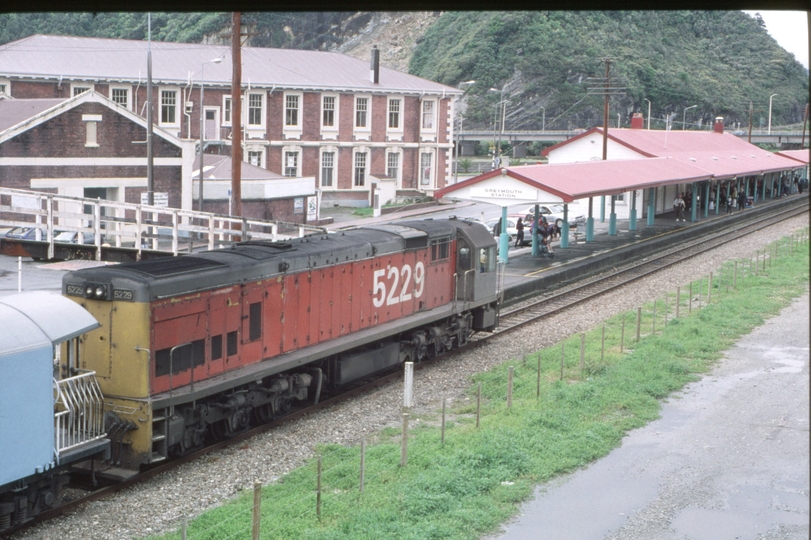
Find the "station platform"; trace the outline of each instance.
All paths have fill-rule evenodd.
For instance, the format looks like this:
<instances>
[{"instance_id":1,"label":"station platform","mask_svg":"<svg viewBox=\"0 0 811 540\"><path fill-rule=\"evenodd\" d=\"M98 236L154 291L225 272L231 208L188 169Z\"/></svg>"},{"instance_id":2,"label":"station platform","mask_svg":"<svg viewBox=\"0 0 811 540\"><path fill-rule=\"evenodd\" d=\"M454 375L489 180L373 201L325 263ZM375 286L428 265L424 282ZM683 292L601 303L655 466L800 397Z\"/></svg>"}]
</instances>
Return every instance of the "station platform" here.
<instances>
[{"instance_id":1,"label":"station platform","mask_svg":"<svg viewBox=\"0 0 811 540\"><path fill-rule=\"evenodd\" d=\"M687 234L703 234L722 226L755 219L773 209L794 204L800 201L800 197L795 195L780 199L760 201L753 206L727 214L723 208L717 215L712 210L708 217L699 216L696 221L676 221L674 212L658 214L653 225L648 225L646 219L637 219L637 230L629 231L629 220L617 220L617 235L608 235L608 218L603 224L595 217L593 242L586 242L584 227L574 233L570 229L569 246L562 249L558 240L551 242L554 258L534 257L531 247L515 248L511 246L505 271L505 302L514 303L545 290L550 290L618 265L637 260L656 252L671 247Z\"/></svg>"}]
</instances>

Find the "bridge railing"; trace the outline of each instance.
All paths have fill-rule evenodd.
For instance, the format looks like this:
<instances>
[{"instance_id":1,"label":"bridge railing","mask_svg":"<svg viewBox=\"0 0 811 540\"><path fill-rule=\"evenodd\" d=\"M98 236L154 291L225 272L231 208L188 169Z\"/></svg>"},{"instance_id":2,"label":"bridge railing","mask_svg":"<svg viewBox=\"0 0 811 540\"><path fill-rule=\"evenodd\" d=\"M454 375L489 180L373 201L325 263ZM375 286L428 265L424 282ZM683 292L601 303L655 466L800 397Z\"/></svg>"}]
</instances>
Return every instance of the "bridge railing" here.
<instances>
[{"instance_id":1,"label":"bridge railing","mask_svg":"<svg viewBox=\"0 0 811 540\"><path fill-rule=\"evenodd\" d=\"M76 232L74 239L67 242L96 246L95 259L101 261L101 248L108 246L131 248L139 253L145 249L167 251L175 255L182 251L206 248L213 249L244 240L281 240L325 232L325 228L310 225L228 216L210 213L97 199L82 198L0 187L0 227L35 227L39 230L33 239L49 242L48 258L54 257L54 242L60 232Z\"/></svg>"}]
</instances>

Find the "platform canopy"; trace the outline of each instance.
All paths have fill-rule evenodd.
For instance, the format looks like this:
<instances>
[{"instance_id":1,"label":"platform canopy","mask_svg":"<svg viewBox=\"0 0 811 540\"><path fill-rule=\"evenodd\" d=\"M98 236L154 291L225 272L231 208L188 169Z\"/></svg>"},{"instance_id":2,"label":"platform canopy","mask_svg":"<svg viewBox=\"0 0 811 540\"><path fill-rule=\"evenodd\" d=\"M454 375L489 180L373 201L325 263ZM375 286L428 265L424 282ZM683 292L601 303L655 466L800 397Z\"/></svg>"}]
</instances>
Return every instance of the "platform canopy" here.
<instances>
[{"instance_id":1,"label":"platform canopy","mask_svg":"<svg viewBox=\"0 0 811 540\"><path fill-rule=\"evenodd\" d=\"M630 191L661 186L704 181L714 177L711 172L673 158L651 158L647 159L600 161L508 167L492 171L446 187L436 192L437 197L451 197L508 206L515 204L543 204L568 203L587 197L616 195Z\"/></svg>"}]
</instances>

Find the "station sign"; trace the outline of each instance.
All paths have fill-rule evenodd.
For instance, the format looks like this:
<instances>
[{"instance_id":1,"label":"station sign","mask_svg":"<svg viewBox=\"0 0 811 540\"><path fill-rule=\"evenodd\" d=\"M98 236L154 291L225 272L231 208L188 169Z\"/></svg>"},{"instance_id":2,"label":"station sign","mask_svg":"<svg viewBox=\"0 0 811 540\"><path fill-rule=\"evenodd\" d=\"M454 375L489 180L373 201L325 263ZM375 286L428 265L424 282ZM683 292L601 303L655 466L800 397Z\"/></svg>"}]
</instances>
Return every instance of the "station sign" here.
<instances>
[{"instance_id":1,"label":"station sign","mask_svg":"<svg viewBox=\"0 0 811 540\"><path fill-rule=\"evenodd\" d=\"M514 200L518 202L526 200L534 201L538 199L538 190L529 188L527 189L519 187L506 187L486 186L482 187L476 186L470 186L470 196L477 199L504 200Z\"/></svg>"},{"instance_id":2,"label":"station sign","mask_svg":"<svg viewBox=\"0 0 811 540\"><path fill-rule=\"evenodd\" d=\"M169 207L169 196L168 192L153 192L153 199L154 203L153 206L160 207ZM148 192L142 192L140 196L142 205L148 205Z\"/></svg>"}]
</instances>

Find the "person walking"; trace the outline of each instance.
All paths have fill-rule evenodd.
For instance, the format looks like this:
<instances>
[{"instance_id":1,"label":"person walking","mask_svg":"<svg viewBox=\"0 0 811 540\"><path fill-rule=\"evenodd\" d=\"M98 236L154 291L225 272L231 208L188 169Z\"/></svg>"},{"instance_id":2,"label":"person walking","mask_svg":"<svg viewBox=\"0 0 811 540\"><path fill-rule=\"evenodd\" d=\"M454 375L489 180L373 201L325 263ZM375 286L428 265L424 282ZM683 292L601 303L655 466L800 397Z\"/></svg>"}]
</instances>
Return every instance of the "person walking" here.
<instances>
[{"instance_id":1,"label":"person walking","mask_svg":"<svg viewBox=\"0 0 811 540\"><path fill-rule=\"evenodd\" d=\"M515 247L518 248L523 246L524 238L524 224L522 218L519 217L517 221L516 228L517 232L516 237Z\"/></svg>"},{"instance_id":2,"label":"person walking","mask_svg":"<svg viewBox=\"0 0 811 540\"><path fill-rule=\"evenodd\" d=\"M681 220L683 223L685 220L684 216L685 204L682 194L677 194L676 198L673 205L677 216L676 219L677 222Z\"/></svg>"}]
</instances>

